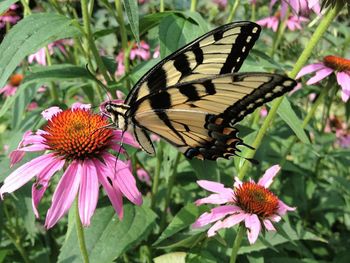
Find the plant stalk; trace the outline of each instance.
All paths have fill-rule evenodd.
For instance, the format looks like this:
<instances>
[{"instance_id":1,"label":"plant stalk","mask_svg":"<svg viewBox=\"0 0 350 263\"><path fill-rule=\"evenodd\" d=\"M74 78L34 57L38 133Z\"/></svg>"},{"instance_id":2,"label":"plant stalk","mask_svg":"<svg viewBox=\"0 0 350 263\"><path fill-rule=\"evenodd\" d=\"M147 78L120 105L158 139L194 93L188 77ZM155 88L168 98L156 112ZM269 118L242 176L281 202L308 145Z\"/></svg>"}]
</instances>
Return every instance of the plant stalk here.
<instances>
[{"instance_id":1,"label":"plant stalk","mask_svg":"<svg viewBox=\"0 0 350 263\"><path fill-rule=\"evenodd\" d=\"M79 244L80 249L83 260L84 263L89 263L89 258L87 250L86 245L84 234L84 230L82 225L79 213L79 209L78 204L79 204L78 200L78 196L75 201L75 217L77 233Z\"/></svg>"},{"instance_id":2,"label":"plant stalk","mask_svg":"<svg viewBox=\"0 0 350 263\"><path fill-rule=\"evenodd\" d=\"M241 223L238 228L237 234L233 244L232 249L230 260L230 263L235 263L237 258L239 248L240 248L244 233L245 228Z\"/></svg>"},{"instance_id":3,"label":"plant stalk","mask_svg":"<svg viewBox=\"0 0 350 263\"><path fill-rule=\"evenodd\" d=\"M314 49L318 42L326 31L331 23L340 11L341 11L342 7L338 2L335 7L328 10L323 20L322 20L312 36L310 40L300 56L296 62L294 67L290 73L288 77L295 78L298 73L305 64L311 55ZM271 121L276 117L277 111L284 97L280 97L274 101L268 115L267 116L258 132L257 136L252 145L255 150L248 150L247 158L253 158L255 154L256 150L260 145L268 128L269 128ZM239 171L238 178L242 180L246 174L249 168L249 162L245 161Z\"/></svg>"}]
</instances>

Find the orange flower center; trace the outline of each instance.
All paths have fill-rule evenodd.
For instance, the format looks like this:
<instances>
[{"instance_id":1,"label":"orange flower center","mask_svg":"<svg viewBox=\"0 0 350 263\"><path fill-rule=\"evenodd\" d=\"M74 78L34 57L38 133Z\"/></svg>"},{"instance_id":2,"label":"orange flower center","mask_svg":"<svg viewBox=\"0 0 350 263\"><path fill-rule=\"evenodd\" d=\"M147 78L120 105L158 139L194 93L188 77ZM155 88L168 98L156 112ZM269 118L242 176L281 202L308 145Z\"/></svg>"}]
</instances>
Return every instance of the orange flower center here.
<instances>
[{"instance_id":1,"label":"orange flower center","mask_svg":"<svg viewBox=\"0 0 350 263\"><path fill-rule=\"evenodd\" d=\"M13 86L17 86L15 87L19 86L23 79L23 75L18 73L13 74L10 78L9 81L9 83Z\"/></svg>"},{"instance_id":2,"label":"orange flower center","mask_svg":"<svg viewBox=\"0 0 350 263\"><path fill-rule=\"evenodd\" d=\"M42 136L46 139L46 143L50 148L50 149L66 159L83 159L89 157L96 157L104 150L109 147L112 136L112 130L104 128L109 123L101 115L93 114L88 110L78 109L73 110L69 109L57 114L50 119L44 129L44 130L49 133Z\"/></svg>"},{"instance_id":3,"label":"orange flower center","mask_svg":"<svg viewBox=\"0 0 350 263\"><path fill-rule=\"evenodd\" d=\"M350 71L350 60L340 57L329 55L331 56L328 56L324 57L323 61L326 66L331 68L335 70L342 71Z\"/></svg>"},{"instance_id":4,"label":"orange flower center","mask_svg":"<svg viewBox=\"0 0 350 263\"><path fill-rule=\"evenodd\" d=\"M254 183L250 182L245 182L239 187L234 189L236 196L236 205L237 205L246 212L249 213L258 215L260 217L267 217L271 216L275 214L278 208L278 198L274 194L264 187Z\"/></svg>"}]
</instances>

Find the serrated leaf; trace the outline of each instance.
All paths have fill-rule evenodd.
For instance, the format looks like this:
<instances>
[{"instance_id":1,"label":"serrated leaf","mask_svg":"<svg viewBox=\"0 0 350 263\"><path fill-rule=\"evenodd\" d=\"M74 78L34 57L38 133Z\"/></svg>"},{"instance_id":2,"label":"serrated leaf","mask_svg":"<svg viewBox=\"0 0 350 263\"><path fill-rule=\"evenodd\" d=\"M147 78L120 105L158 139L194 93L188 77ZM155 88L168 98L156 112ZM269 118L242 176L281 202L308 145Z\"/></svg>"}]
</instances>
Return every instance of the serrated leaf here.
<instances>
[{"instance_id":1,"label":"serrated leaf","mask_svg":"<svg viewBox=\"0 0 350 263\"><path fill-rule=\"evenodd\" d=\"M204 211L204 207L198 207L193 204L188 204L180 210L174 217L172 221L170 222L168 226L162 233L158 239L153 245L156 245L163 241L163 240L168 238L172 236L182 230L186 228L190 225L193 224L197 217Z\"/></svg>"},{"instance_id":2,"label":"serrated leaf","mask_svg":"<svg viewBox=\"0 0 350 263\"><path fill-rule=\"evenodd\" d=\"M39 13L37 14L29 15L23 19L14 26L12 28L6 36L0 46L0 87L4 86L10 75L24 58L29 55L48 44L60 39L76 36L80 35L80 31L71 25L73 21L64 16L52 13Z\"/></svg>"},{"instance_id":3,"label":"serrated leaf","mask_svg":"<svg viewBox=\"0 0 350 263\"><path fill-rule=\"evenodd\" d=\"M111 262L118 257L124 252L131 247L147 237L150 229L155 220L156 216L148 207L139 207L128 204L124 206L124 216L122 221L119 221L114 209L110 206L97 209L94 215L90 227L84 228L86 244L89 255L90 262ZM69 262L73 263L78 262L82 262L76 232L75 226L73 226L61 249L58 262Z\"/></svg>"},{"instance_id":4,"label":"serrated leaf","mask_svg":"<svg viewBox=\"0 0 350 263\"><path fill-rule=\"evenodd\" d=\"M183 252L171 252L173 253L168 253L157 257L153 259L155 263L185 263L186 261L186 257L187 253Z\"/></svg>"},{"instance_id":5,"label":"serrated leaf","mask_svg":"<svg viewBox=\"0 0 350 263\"><path fill-rule=\"evenodd\" d=\"M137 0L123 0L124 7L128 18L131 30L138 44L140 42L139 33L139 14Z\"/></svg>"},{"instance_id":6,"label":"serrated leaf","mask_svg":"<svg viewBox=\"0 0 350 263\"><path fill-rule=\"evenodd\" d=\"M0 7L0 15L9 9L10 6L15 3L19 1L17 0L3 0L2 2L1 0Z\"/></svg>"},{"instance_id":7,"label":"serrated leaf","mask_svg":"<svg viewBox=\"0 0 350 263\"><path fill-rule=\"evenodd\" d=\"M292 108L290 103L286 97L283 97L282 102L278 110L278 114L288 125L294 132L297 137L304 143L306 144L310 144L310 141L303 128L302 122L298 117Z\"/></svg>"}]
</instances>

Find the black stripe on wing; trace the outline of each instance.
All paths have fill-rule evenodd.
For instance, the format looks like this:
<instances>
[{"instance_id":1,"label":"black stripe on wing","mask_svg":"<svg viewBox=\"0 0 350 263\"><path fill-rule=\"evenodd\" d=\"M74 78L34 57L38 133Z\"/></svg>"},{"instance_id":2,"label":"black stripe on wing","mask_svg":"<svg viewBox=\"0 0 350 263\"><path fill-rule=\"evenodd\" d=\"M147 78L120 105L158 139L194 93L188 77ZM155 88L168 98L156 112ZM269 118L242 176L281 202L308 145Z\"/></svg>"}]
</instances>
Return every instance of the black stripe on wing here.
<instances>
[{"instance_id":1,"label":"black stripe on wing","mask_svg":"<svg viewBox=\"0 0 350 263\"><path fill-rule=\"evenodd\" d=\"M151 93L166 89L168 86L172 86L179 82L202 78L211 75L224 74L238 71L246 57L258 38L261 30L260 26L252 22L245 21L228 24L217 28L198 38L159 62L156 66L149 70L136 84L126 98L126 104L131 106L139 99Z\"/></svg>"}]
</instances>

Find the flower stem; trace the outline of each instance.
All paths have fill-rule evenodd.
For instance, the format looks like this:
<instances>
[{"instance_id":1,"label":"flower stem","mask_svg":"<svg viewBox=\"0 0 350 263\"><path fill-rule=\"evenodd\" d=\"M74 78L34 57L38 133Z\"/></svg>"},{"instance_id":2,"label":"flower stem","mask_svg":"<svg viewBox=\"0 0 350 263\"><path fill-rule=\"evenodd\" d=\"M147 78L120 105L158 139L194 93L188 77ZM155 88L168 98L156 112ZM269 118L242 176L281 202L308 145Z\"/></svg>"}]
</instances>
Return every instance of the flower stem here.
<instances>
[{"instance_id":1,"label":"flower stem","mask_svg":"<svg viewBox=\"0 0 350 263\"><path fill-rule=\"evenodd\" d=\"M89 258L86 246L84 234L84 231L80 218L78 204L78 198L76 198L75 203L75 217L77 233L81 254L83 258L83 262L85 263L89 263Z\"/></svg>"},{"instance_id":2,"label":"flower stem","mask_svg":"<svg viewBox=\"0 0 350 263\"><path fill-rule=\"evenodd\" d=\"M292 70L289 75L289 77L294 78L296 77L298 73L307 61L311 55L314 49L318 42L326 31L331 23L340 11L341 11L342 7L338 2L334 8L329 9L323 20L322 20L312 36L310 40L295 64L294 68ZM252 145L255 150L248 150L247 158L253 158L257 148L259 147L262 141L267 130L270 126L271 121L276 117L277 111L284 97L280 97L274 101L268 115L267 116L258 132L258 133ZM249 168L249 162L245 161L239 171L238 178L242 180L247 172Z\"/></svg>"},{"instance_id":3,"label":"flower stem","mask_svg":"<svg viewBox=\"0 0 350 263\"><path fill-rule=\"evenodd\" d=\"M286 23L287 17L279 22L277 31L275 35L274 36L272 47L270 55L272 58L275 53L278 47L280 42L281 42L283 36L286 28ZM289 14L285 15L288 16L288 15Z\"/></svg>"},{"instance_id":4,"label":"flower stem","mask_svg":"<svg viewBox=\"0 0 350 263\"><path fill-rule=\"evenodd\" d=\"M180 158L182 154L179 151L173 164L173 170L171 176L169 177L166 195L165 204L161 219L160 224L160 232L161 232L165 229L167 211L169 206L172 190L177 172L177 169Z\"/></svg>"},{"instance_id":5,"label":"flower stem","mask_svg":"<svg viewBox=\"0 0 350 263\"><path fill-rule=\"evenodd\" d=\"M195 12L196 11L197 1L198 0L191 0L191 4L190 9L191 12Z\"/></svg>"},{"instance_id":6,"label":"flower stem","mask_svg":"<svg viewBox=\"0 0 350 263\"><path fill-rule=\"evenodd\" d=\"M96 62L99 69L107 82L111 81L111 79L103 62L99 54L93 38L91 26L91 22L90 17L88 10L88 0L81 0L81 6L83 18L83 22L86 41L85 45L85 49L87 50L91 50Z\"/></svg>"},{"instance_id":7,"label":"flower stem","mask_svg":"<svg viewBox=\"0 0 350 263\"><path fill-rule=\"evenodd\" d=\"M230 260L230 263L235 263L236 261L237 256L238 252L239 249L243 238L245 228L244 227L241 223L238 228L237 234L233 244L232 249Z\"/></svg>"},{"instance_id":8,"label":"flower stem","mask_svg":"<svg viewBox=\"0 0 350 263\"><path fill-rule=\"evenodd\" d=\"M226 23L228 23L232 22L234 18L238 7L240 3L240 0L236 0L232 6L230 12L229 17L227 19Z\"/></svg>"},{"instance_id":9,"label":"flower stem","mask_svg":"<svg viewBox=\"0 0 350 263\"><path fill-rule=\"evenodd\" d=\"M163 158L163 145L161 141L158 145L157 154L157 161L154 178L153 179L152 188L151 205L151 209L154 209L155 205L156 197L156 193L158 192L159 180L161 170L161 166Z\"/></svg>"},{"instance_id":10,"label":"flower stem","mask_svg":"<svg viewBox=\"0 0 350 263\"><path fill-rule=\"evenodd\" d=\"M165 8L164 10L164 0L160 0L160 12L164 12Z\"/></svg>"},{"instance_id":11,"label":"flower stem","mask_svg":"<svg viewBox=\"0 0 350 263\"><path fill-rule=\"evenodd\" d=\"M59 102L59 99L58 88L54 82L52 81L49 89L50 95L51 96L53 101L55 102ZM47 45L45 48L45 52L47 64L49 66L53 65L52 64L50 53Z\"/></svg>"},{"instance_id":12,"label":"flower stem","mask_svg":"<svg viewBox=\"0 0 350 263\"><path fill-rule=\"evenodd\" d=\"M2 226L2 228L7 235L10 239L14 245L21 255L25 263L29 263L30 261L28 257L24 248L22 247L20 238L15 235L7 226Z\"/></svg>"}]
</instances>

